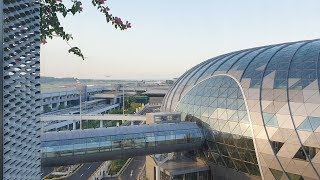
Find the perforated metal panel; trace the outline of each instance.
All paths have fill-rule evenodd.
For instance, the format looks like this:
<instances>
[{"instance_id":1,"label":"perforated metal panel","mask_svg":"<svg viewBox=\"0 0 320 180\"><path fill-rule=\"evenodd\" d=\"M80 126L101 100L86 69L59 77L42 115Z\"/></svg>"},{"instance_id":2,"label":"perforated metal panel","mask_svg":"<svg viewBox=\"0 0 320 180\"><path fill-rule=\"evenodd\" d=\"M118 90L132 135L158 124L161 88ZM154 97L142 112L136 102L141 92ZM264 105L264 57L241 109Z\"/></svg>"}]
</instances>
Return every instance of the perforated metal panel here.
<instances>
[{"instance_id":1,"label":"perforated metal panel","mask_svg":"<svg viewBox=\"0 0 320 180\"><path fill-rule=\"evenodd\" d=\"M1 13L1 42L2 49L1 56L2 60L1 65L1 78L3 79L1 86L2 99L1 106L2 145L3 156L1 156L2 172L2 179L40 179L40 121L39 117L40 111L39 100L40 90L39 76L40 70L39 54L40 46L40 33L39 29L40 23L40 6L38 1L32 0L4 0L0 1Z\"/></svg>"}]
</instances>

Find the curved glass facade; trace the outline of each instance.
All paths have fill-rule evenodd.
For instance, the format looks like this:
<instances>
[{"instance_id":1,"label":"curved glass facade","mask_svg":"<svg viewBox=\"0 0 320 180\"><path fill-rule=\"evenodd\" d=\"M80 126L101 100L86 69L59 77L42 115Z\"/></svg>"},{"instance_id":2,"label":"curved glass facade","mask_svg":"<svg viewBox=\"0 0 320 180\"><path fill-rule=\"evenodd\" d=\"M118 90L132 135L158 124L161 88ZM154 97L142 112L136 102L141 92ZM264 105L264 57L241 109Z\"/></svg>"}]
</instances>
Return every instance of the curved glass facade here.
<instances>
[{"instance_id":1,"label":"curved glass facade","mask_svg":"<svg viewBox=\"0 0 320 180\"><path fill-rule=\"evenodd\" d=\"M180 112L186 121L195 121L201 124L207 131L207 150L203 151L208 162L234 169L243 172L258 176L260 176L258 164L252 138L252 133L244 99L242 95L241 90L235 81L231 77L225 76L215 76L203 81L189 91L184 97L178 105L176 111Z\"/></svg>"},{"instance_id":2,"label":"curved glass facade","mask_svg":"<svg viewBox=\"0 0 320 180\"><path fill-rule=\"evenodd\" d=\"M246 102L248 112L246 115L251 121L238 122L239 124L250 125L251 132L244 137L251 137L255 143L255 154L261 174L264 179L320 179L320 132L320 40L312 40L271 45L233 52L210 59L196 66L181 76L165 96L162 107L162 111L178 111L184 113L185 119L198 120L204 126L211 128L213 137L212 145L207 144L210 152L207 156L213 156L209 162L239 170L233 161L232 150L227 149L230 144L225 140L224 134L230 133L233 140L237 133L232 132L230 125L237 122L233 120L233 111L236 110L238 118L242 115L242 108L227 103L235 100L234 96L227 94L234 88L242 91L242 98L238 98L236 102ZM254 162L241 159L238 145L234 145L240 157L241 162ZM246 168L240 171L252 174L245 163ZM228 84L237 84L237 86L224 87ZM248 148L249 152L253 152L253 148ZM233 164L228 163L231 157ZM217 116L210 117L217 112ZM213 152L212 147L217 147ZM216 87L220 83L222 87ZM213 79L220 79L219 81Z\"/></svg>"}]
</instances>

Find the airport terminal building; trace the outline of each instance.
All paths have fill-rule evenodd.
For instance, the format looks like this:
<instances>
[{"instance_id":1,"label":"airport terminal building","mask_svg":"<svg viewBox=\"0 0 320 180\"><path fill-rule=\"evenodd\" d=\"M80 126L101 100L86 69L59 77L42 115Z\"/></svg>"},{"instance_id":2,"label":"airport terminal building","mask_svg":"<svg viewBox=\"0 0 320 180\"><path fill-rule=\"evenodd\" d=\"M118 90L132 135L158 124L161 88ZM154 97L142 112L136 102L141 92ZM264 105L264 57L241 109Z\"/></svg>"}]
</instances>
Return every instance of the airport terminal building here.
<instances>
[{"instance_id":1,"label":"airport terminal building","mask_svg":"<svg viewBox=\"0 0 320 180\"><path fill-rule=\"evenodd\" d=\"M319 57L320 49L320 40L312 40L259 47L238 51L216 57L203 62L184 73L175 83L165 97L162 106L162 111L182 112L182 120L195 122L204 129L206 140L204 147L197 152L197 156L205 160L209 166L214 179L295 179L320 179L320 173L320 111L320 96L319 92L320 82L320 61Z\"/></svg>"},{"instance_id":2,"label":"airport terminal building","mask_svg":"<svg viewBox=\"0 0 320 180\"><path fill-rule=\"evenodd\" d=\"M172 123L125 127L83 130L77 131L41 133L40 114L41 114L40 77L40 5L38 0L6 0L0 2L2 35L0 39L2 52L1 74L0 129L0 179L40 179L43 162L55 163L62 166L70 160L83 163L93 161L94 157L100 160L108 160L116 158L185 151L190 155L203 161L194 163L182 157L179 159L192 165L189 169L198 170L197 174L190 174L189 179L235 179L239 180L251 179L280 180L284 179L299 180L311 180L320 179L320 40L311 40L273 45L243 50L222 55L203 62L184 73L174 84L165 96L161 108L163 113L181 112L181 121L191 121ZM172 176L178 175L176 169L170 169L175 162L164 163L161 179L172 179ZM53 136L53 133L62 133L58 136ZM181 163L182 170L187 168ZM185 175L179 177L187 179Z\"/></svg>"}]
</instances>

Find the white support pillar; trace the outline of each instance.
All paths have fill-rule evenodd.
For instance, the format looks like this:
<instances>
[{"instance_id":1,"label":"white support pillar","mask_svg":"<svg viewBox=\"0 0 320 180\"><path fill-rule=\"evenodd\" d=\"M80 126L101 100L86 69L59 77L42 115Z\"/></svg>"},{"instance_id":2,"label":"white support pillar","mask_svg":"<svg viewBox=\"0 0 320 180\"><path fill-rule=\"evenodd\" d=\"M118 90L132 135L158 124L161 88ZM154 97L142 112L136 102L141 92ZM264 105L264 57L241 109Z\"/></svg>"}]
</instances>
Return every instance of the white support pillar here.
<instances>
[{"instance_id":1,"label":"white support pillar","mask_svg":"<svg viewBox=\"0 0 320 180\"><path fill-rule=\"evenodd\" d=\"M156 180L160 180L160 167L158 166L156 166Z\"/></svg>"},{"instance_id":2,"label":"white support pillar","mask_svg":"<svg viewBox=\"0 0 320 180\"><path fill-rule=\"evenodd\" d=\"M103 128L103 120L100 120L100 128Z\"/></svg>"},{"instance_id":3,"label":"white support pillar","mask_svg":"<svg viewBox=\"0 0 320 180\"><path fill-rule=\"evenodd\" d=\"M76 130L76 121L73 121L73 130Z\"/></svg>"}]
</instances>

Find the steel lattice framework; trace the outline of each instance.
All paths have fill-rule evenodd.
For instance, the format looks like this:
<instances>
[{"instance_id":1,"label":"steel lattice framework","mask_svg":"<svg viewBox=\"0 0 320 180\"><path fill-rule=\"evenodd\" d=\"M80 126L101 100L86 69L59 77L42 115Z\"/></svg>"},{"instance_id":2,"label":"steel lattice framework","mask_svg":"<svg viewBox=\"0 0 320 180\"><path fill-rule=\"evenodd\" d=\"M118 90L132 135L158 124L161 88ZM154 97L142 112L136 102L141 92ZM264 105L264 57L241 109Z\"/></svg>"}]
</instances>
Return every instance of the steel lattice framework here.
<instances>
[{"instance_id":1,"label":"steel lattice framework","mask_svg":"<svg viewBox=\"0 0 320 180\"><path fill-rule=\"evenodd\" d=\"M0 2L1 15L1 44L2 48L1 55L2 60L1 65L1 107L1 147L1 173L2 179L40 179L40 117L39 119L40 109L39 105L40 99L40 85L39 81L40 77L40 63L39 59L40 43L40 3L36 0L4 0Z\"/></svg>"},{"instance_id":2,"label":"steel lattice framework","mask_svg":"<svg viewBox=\"0 0 320 180\"><path fill-rule=\"evenodd\" d=\"M294 179L320 179L320 128L320 96L319 92L320 76L320 39L272 45L233 52L210 59L192 68L180 77L168 92L163 102L162 111L178 111L184 113L186 118L200 120L205 124L209 124L213 133L219 133L225 145L217 149L212 148L213 162L239 171L250 172L250 168L244 169L237 167L237 156L233 156L234 151L229 149L240 148L237 144L228 144L230 141L224 137L231 135L234 139L236 133L232 132L234 120L240 113L232 103L234 98L230 88L224 88L223 84L227 84L231 78L237 83L242 92L242 96L246 103L246 107L249 117L253 140L261 174L264 179L279 179L283 178ZM229 77L221 81L222 88L207 84L211 78L218 80L218 77ZM220 92L213 91L212 86ZM216 99L219 105L214 104ZM223 143L218 139L218 143Z\"/></svg>"}]
</instances>

